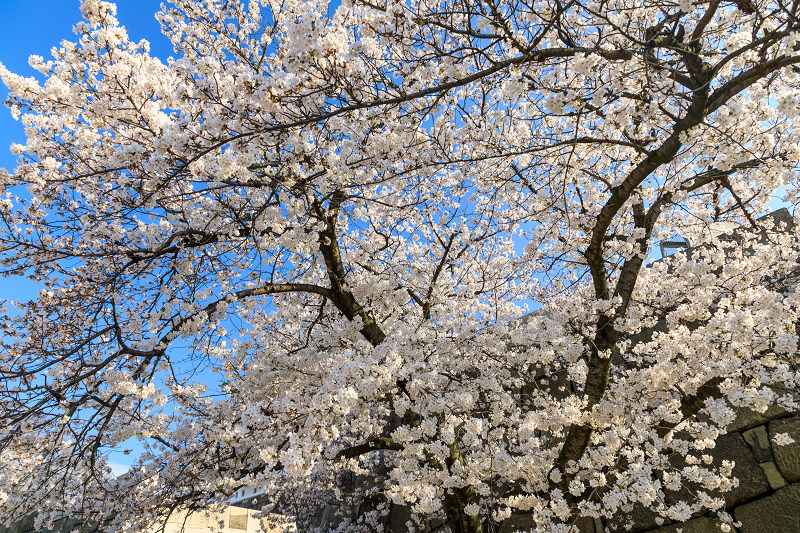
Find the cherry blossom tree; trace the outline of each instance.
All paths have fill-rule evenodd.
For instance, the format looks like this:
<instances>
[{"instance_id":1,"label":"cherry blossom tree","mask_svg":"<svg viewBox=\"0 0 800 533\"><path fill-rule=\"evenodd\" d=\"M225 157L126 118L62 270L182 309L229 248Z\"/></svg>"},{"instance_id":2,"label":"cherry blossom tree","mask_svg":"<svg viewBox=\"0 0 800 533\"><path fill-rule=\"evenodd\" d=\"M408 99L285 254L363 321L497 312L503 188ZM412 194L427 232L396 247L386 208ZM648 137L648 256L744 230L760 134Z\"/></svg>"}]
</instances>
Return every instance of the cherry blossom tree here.
<instances>
[{"instance_id":1,"label":"cherry blossom tree","mask_svg":"<svg viewBox=\"0 0 800 533\"><path fill-rule=\"evenodd\" d=\"M75 42L62 42L50 60L30 58L40 78L24 78L0 68L11 112L25 123L27 140L13 147L19 166L2 178L2 273L30 277L45 288L4 318L0 374L0 508L9 521L39 509L41 522L65 512L114 531L140 531L172 508L205 508L247 483L275 493L324 483L347 471L377 474L363 496L372 504L351 527L379 531L391 505L406 505L418 520L441 518L453 532L485 532L518 511L532 515L538 532L567 531L582 517L612 517L640 504L673 521L722 508L720 494L732 486L731 464L711 465L702 460L739 407L796 406L784 390L798 385L796 234L762 215L778 189L791 206L798 200L800 85L800 3L786 0L483 0L342 0L176 0L157 15L175 50L169 60L149 56L147 42L131 42L108 2L84 0ZM677 233L699 247L645 267L651 243ZM144 449L125 478L112 477L107 454L134 440ZM692 500L668 504L664 493L691 482L700 487ZM692 459L688 468L675 468L668 459L675 452ZM715 231L725 222L741 227L733 239ZM538 310L521 321L525 302L535 302Z\"/></svg>"}]
</instances>

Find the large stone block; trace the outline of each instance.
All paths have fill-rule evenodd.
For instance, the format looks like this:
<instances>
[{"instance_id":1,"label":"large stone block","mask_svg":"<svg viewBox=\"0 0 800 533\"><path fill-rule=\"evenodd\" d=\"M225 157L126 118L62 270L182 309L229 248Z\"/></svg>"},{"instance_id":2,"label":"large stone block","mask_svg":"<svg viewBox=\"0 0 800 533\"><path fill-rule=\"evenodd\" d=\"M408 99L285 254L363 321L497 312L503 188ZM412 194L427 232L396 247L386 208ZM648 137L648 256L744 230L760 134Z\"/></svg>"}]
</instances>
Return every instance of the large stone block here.
<instances>
[{"instance_id":1,"label":"large stone block","mask_svg":"<svg viewBox=\"0 0 800 533\"><path fill-rule=\"evenodd\" d=\"M762 425L748 430L742 433L743 438L751 450L755 458L758 463L772 461L772 453L766 427Z\"/></svg>"},{"instance_id":2,"label":"large stone block","mask_svg":"<svg viewBox=\"0 0 800 533\"><path fill-rule=\"evenodd\" d=\"M406 533L411 530L409 525L413 526L414 530L419 533L432 533L436 532L440 533L445 531L443 522L438 519L424 520L420 523L415 521L409 506L392 504L390 513L385 528L386 533Z\"/></svg>"},{"instance_id":3,"label":"large stone block","mask_svg":"<svg viewBox=\"0 0 800 533\"><path fill-rule=\"evenodd\" d=\"M53 529L49 530L53 533L74 533L72 532L88 533L92 531L96 532L95 528L87 527L82 527L82 524L78 520L67 517L56 521L53 525Z\"/></svg>"},{"instance_id":4,"label":"large stone block","mask_svg":"<svg viewBox=\"0 0 800 533\"><path fill-rule=\"evenodd\" d=\"M536 525L533 519L530 515L520 514L514 514L504 521L498 529L498 533L513 533L531 531Z\"/></svg>"},{"instance_id":5,"label":"large stone block","mask_svg":"<svg viewBox=\"0 0 800 533\"><path fill-rule=\"evenodd\" d=\"M787 410L782 407L775 405L771 405L765 412L761 413L745 408L738 409L735 420L727 427L727 431L731 432L736 431L741 431L765 424L776 418L787 415Z\"/></svg>"},{"instance_id":6,"label":"large stone block","mask_svg":"<svg viewBox=\"0 0 800 533\"><path fill-rule=\"evenodd\" d=\"M652 533L726 533L722 528L722 522L705 517L699 518L653 530ZM729 526L728 533L736 532L735 528Z\"/></svg>"},{"instance_id":7,"label":"large stone block","mask_svg":"<svg viewBox=\"0 0 800 533\"><path fill-rule=\"evenodd\" d=\"M402 505L392 505L389 519L387 527L387 533L404 533L410 530L408 525L413 523L411 511L408 506Z\"/></svg>"},{"instance_id":8,"label":"large stone block","mask_svg":"<svg viewBox=\"0 0 800 533\"><path fill-rule=\"evenodd\" d=\"M34 522L37 515L35 512L26 516L21 520L11 525L7 528L7 533L25 533L30 532L34 530Z\"/></svg>"},{"instance_id":9,"label":"large stone block","mask_svg":"<svg viewBox=\"0 0 800 533\"><path fill-rule=\"evenodd\" d=\"M794 484L779 490L772 495L735 508L734 517L741 525L739 529L740 533L795 533L800 532L800 484Z\"/></svg>"},{"instance_id":10,"label":"large stone block","mask_svg":"<svg viewBox=\"0 0 800 533\"><path fill-rule=\"evenodd\" d=\"M528 532L534 529L536 525L531 516L523 513L512 514L498 529L498 533L513 533ZM584 517L580 517L574 522L574 526L570 533L596 533L595 522L592 518Z\"/></svg>"},{"instance_id":11,"label":"large stone block","mask_svg":"<svg viewBox=\"0 0 800 533\"><path fill-rule=\"evenodd\" d=\"M715 448L706 452L713 457L712 465L719 467L724 459L735 462L732 475L739 480L738 486L729 491L712 495L722 497L725 501L725 507L729 509L741 503L748 502L761 495L765 494L771 490L768 480L740 433L730 433L719 438ZM682 501L692 502L699 487L693 484L687 484L678 491L665 491L666 500L669 505ZM673 465L679 469L686 465L683 456L678 456L673 459Z\"/></svg>"},{"instance_id":12,"label":"large stone block","mask_svg":"<svg viewBox=\"0 0 800 533\"><path fill-rule=\"evenodd\" d=\"M659 515L650 509L643 506L637 503L633 507L632 511L625 513L621 512L614 515L611 519L606 522L605 530L609 533L619 532L632 533L638 533L651 530L660 526L657 521ZM661 525L670 523L670 520L664 520Z\"/></svg>"},{"instance_id":13,"label":"large stone block","mask_svg":"<svg viewBox=\"0 0 800 533\"><path fill-rule=\"evenodd\" d=\"M775 420L769 424L769 434L772 445L772 449L776 464L779 470L785 479L790 482L795 482L800 481L800 414L790 418ZM787 445L777 445L774 439L776 434L781 434L785 433L794 439L794 443Z\"/></svg>"},{"instance_id":14,"label":"large stone block","mask_svg":"<svg viewBox=\"0 0 800 533\"><path fill-rule=\"evenodd\" d=\"M743 431L760 425L764 425L775 419L786 416L791 413L786 409L776 404L772 404L762 414L746 408L741 408L737 409L737 415L733 423L727 427L727 431ZM774 388L773 391L781 398L789 396L796 402L800 403L800 392L790 391L785 388ZM697 418L701 418L700 414Z\"/></svg>"},{"instance_id":15,"label":"large stone block","mask_svg":"<svg viewBox=\"0 0 800 533\"><path fill-rule=\"evenodd\" d=\"M776 490L781 488L787 485L786 481L781 475L776 466L774 462L770 461L770 462L759 463L766 476L771 487Z\"/></svg>"}]
</instances>

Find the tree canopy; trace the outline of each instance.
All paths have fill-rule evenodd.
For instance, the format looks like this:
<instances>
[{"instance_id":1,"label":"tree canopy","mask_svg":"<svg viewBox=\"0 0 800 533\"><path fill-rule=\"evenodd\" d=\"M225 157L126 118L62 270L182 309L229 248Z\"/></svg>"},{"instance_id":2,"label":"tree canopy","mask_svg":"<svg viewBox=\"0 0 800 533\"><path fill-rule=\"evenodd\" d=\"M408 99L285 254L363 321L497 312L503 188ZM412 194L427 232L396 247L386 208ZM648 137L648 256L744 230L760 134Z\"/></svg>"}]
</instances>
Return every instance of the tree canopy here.
<instances>
[{"instance_id":1,"label":"tree canopy","mask_svg":"<svg viewBox=\"0 0 800 533\"><path fill-rule=\"evenodd\" d=\"M28 276L45 288L2 319L0 374L0 512L10 520L37 509L112 521L111 530L138 531L169 508L206 506L248 483L277 493L348 471L379 473L364 497L377 502L352 530L377 528L389 504L407 505L418 518L443 518L453 532L483 532L519 510L532 514L540 532L567 531L579 516L611 517L638 503L674 521L723 506L718 491L731 487L730 465L711 466L702 459L739 407L796 406L782 391L798 385L797 235L763 215L776 191L793 207L798 198L800 87L800 3L786 0L373 0L175 0L157 15L175 50L170 59L151 57L146 42L131 42L109 2L84 0L75 42L62 42L50 60L30 58L41 77L23 78L0 66L10 109L27 127L16 169L0 176L0 263L6 276ZM106 453L135 439L144 450L126 477L112 477ZM677 234L700 247L645 266L653 241ZM667 504L663 494L692 481L702 487L693 500ZM696 458L691 469L674 469L667 458L674 453ZM739 225L736 239L717 232L726 222ZM526 301L539 309L521 321Z\"/></svg>"}]
</instances>

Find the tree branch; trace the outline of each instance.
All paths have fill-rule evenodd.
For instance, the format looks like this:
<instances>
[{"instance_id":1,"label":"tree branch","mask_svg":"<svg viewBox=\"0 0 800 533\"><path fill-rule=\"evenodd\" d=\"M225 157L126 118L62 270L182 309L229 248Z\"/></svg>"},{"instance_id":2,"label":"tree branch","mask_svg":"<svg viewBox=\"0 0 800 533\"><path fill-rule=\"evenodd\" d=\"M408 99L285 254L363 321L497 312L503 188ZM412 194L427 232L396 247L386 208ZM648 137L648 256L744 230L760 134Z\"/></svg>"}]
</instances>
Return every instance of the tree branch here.
<instances>
[{"instance_id":1,"label":"tree branch","mask_svg":"<svg viewBox=\"0 0 800 533\"><path fill-rule=\"evenodd\" d=\"M354 458L363 455L372 451L383 450L399 451L403 450L403 446L401 444L394 442L391 438L385 437L376 437L362 444L353 446L340 451L336 454L335 458L340 459Z\"/></svg>"}]
</instances>

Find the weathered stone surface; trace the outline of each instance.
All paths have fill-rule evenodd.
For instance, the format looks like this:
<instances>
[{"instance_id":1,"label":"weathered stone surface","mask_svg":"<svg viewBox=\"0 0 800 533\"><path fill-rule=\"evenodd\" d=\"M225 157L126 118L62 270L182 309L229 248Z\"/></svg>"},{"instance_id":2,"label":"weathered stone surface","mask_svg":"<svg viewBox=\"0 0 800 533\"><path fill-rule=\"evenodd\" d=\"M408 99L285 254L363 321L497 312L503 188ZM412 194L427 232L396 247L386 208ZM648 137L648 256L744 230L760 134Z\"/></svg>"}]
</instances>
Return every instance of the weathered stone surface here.
<instances>
[{"instance_id":1,"label":"weathered stone surface","mask_svg":"<svg viewBox=\"0 0 800 533\"><path fill-rule=\"evenodd\" d=\"M23 519L13 524L6 529L7 533L25 533L29 531L33 531L34 523L37 514L29 514Z\"/></svg>"},{"instance_id":2,"label":"weathered stone surface","mask_svg":"<svg viewBox=\"0 0 800 533\"><path fill-rule=\"evenodd\" d=\"M535 527L535 523L530 515L520 514L512 514L512 516L505 520L498 529L498 533L515 533L523 531L530 531Z\"/></svg>"},{"instance_id":3,"label":"weathered stone surface","mask_svg":"<svg viewBox=\"0 0 800 533\"><path fill-rule=\"evenodd\" d=\"M425 520L420 523L414 521L410 508L404 505L392 504L391 511L385 526L385 533L407 533L411 529L407 526L411 524L417 533L432 533L445 531L443 522L439 519Z\"/></svg>"},{"instance_id":4,"label":"weathered stone surface","mask_svg":"<svg viewBox=\"0 0 800 533\"><path fill-rule=\"evenodd\" d=\"M795 482L800 481L800 414L794 417L772 421L769 425L769 435L771 440L773 453L776 465L778 469L785 479L790 482ZM795 442L788 445L777 445L774 441L774 435L782 433L786 433L793 437Z\"/></svg>"},{"instance_id":5,"label":"weathered stone surface","mask_svg":"<svg viewBox=\"0 0 800 533\"><path fill-rule=\"evenodd\" d=\"M59 520L58 520L53 524L52 533L68 533L81 531L86 531L87 533L91 530L89 528L85 528L81 529L81 523L77 520L70 518L64 518Z\"/></svg>"},{"instance_id":6,"label":"weathered stone surface","mask_svg":"<svg viewBox=\"0 0 800 533\"><path fill-rule=\"evenodd\" d=\"M326 529L330 528L334 522L340 522L341 518L336 516L336 508L330 505L326 505L318 509L313 518L312 524L317 527L320 527Z\"/></svg>"},{"instance_id":7,"label":"weathered stone surface","mask_svg":"<svg viewBox=\"0 0 800 533\"><path fill-rule=\"evenodd\" d=\"M742 433L743 438L751 450L755 458L758 463L772 461L772 453L766 427L762 425L748 430Z\"/></svg>"},{"instance_id":8,"label":"weathered stone surface","mask_svg":"<svg viewBox=\"0 0 800 533\"><path fill-rule=\"evenodd\" d=\"M729 460L734 462L733 476L739 480L739 485L730 491L717 494L725 500L725 505L728 509L741 503L747 502L769 492L771 488L765 475L750 451L742 436L738 433L729 433L719 438L715 448L706 452L713 457L713 466L720 466L723 460ZM679 501L692 501L696 492L700 487L690 484L677 491L666 491L666 502L671 505ZM685 465L683 456L676 456L673 460L673 465L677 468L681 468Z\"/></svg>"},{"instance_id":9,"label":"weathered stone surface","mask_svg":"<svg viewBox=\"0 0 800 533\"><path fill-rule=\"evenodd\" d=\"M387 528L387 533L404 533L410 529L406 526L412 519L410 509L406 506L396 505L392 505L389 521Z\"/></svg>"},{"instance_id":10,"label":"weathered stone surface","mask_svg":"<svg viewBox=\"0 0 800 533\"><path fill-rule=\"evenodd\" d=\"M581 517L577 519L574 525L577 533L596 533L595 519L588 517Z\"/></svg>"},{"instance_id":11,"label":"weathered stone surface","mask_svg":"<svg viewBox=\"0 0 800 533\"><path fill-rule=\"evenodd\" d=\"M790 412L778 405L773 404L766 409L764 413L760 413L744 408L737 409L737 415L734 421L727 429L728 432L738 431L740 432L760 425L764 425L777 418L786 416ZM785 388L776 388L772 390L781 398L788 396L792 398L795 402L800 402L800 392L789 391ZM699 420L702 415L698 415Z\"/></svg>"},{"instance_id":12,"label":"weathered stone surface","mask_svg":"<svg viewBox=\"0 0 800 533\"><path fill-rule=\"evenodd\" d=\"M740 533L793 533L800 532L800 483L786 487L777 491L772 495L741 506L735 509L734 516L737 521L741 522Z\"/></svg>"},{"instance_id":13,"label":"weathered stone surface","mask_svg":"<svg viewBox=\"0 0 800 533\"><path fill-rule=\"evenodd\" d=\"M721 526L722 522L705 517L700 517L689 521L657 529L651 533L725 533ZM729 533L737 530L731 526Z\"/></svg>"},{"instance_id":14,"label":"weathered stone surface","mask_svg":"<svg viewBox=\"0 0 800 533\"><path fill-rule=\"evenodd\" d=\"M520 513L518 514L513 514L497 529L498 533L514 533L531 531L536 525L531 516L527 514ZM574 526L570 533L596 533L594 522L593 518L581 517L575 521Z\"/></svg>"},{"instance_id":15,"label":"weathered stone surface","mask_svg":"<svg viewBox=\"0 0 800 533\"><path fill-rule=\"evenodd\" d=\"M761 425L763 425L776 418L786 415L787 411L782 407L776 405L772 405L763 413L759 413L746 408L738 409L736 419L726 428L729 432L746 430Z\"/></svg>"},{"instance_id":16,"label":"weathered stone surface","mask_svg":"<svg viewBox=\"0 0 800 533\"><path fill-rule=\"evenodd\" d=\"M637 503L634 506L632 511L628 513L618 513L611 519L606 522L606 532L611 533L615 532L638 533L651 530L660 526L656 521L659 515L651 510ZM661 525L670 523L670 520L665 520ZM630 523L632 527L627 530L626 525Z\"/></svg>"},{"instance_id":17,"label":"weathered stone surface","mask_svg":"<svg viewBox=\"0 0 800 533\"><path fill-rule=\"evenodd\" d=\"M786 480L781 475L773 461L760 463L760 466L765 474L771 487L776 490L787 485Z\"/></svg>"}]
</instances>

